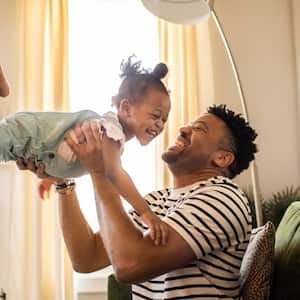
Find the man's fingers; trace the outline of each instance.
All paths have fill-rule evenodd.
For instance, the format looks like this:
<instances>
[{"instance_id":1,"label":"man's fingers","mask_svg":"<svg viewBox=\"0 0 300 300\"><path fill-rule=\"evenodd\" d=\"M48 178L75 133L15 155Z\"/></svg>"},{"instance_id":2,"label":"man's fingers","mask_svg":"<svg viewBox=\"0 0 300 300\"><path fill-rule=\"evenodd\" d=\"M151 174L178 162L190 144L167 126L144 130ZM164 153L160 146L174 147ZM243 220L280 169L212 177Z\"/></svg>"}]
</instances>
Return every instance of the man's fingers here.
<instances>
[{"instance_id":1,"label":"man's fingers","mask_svg":"<svg viewBox=\"0 0 300 300\"><path fill-rule=\"evenodd\" d=\"M149 226L150 232L150 237L154 242L156 237L155 232L155 228L151 225Z\"/></svg>"},{"instance_id":2,"label":"man's fingers","mask_svg":"<svg viewBox=\"0 0 300 300\"><path fill-rule=\"evenodd\" d=\"M28 161L27 165L27 169L33 172L34 173L36 173L37 166L36 168L35 163L35 162L34 158L29 158Z\"/></svg>"},{"instance_id":3,"label":"man's fingers","mask_svg":"<svg viewBox=\"0 0 300 300\"><path fill-rule=\"evenodd\" d=\"M27 170L27 166L26 165L24 162L23 158L19 158L16 160L16 164L18 168L18 169L23 170Z\"/></svg>"},{"instance_id":4,"label":"man's fingers","mask_svg":"<svg viewBox=\"0 0 300 300\"><path fill-rule=\"evenodd\" d=\"M100 129L101 129L99 121L95 120L93 120L90 122L92 133L93 131L93 135L95 139L97 142L100 141Z\"/></svg>"},{"instance_id":5,"label":"man's fingers","mask_svg":"<svg viewBox=\"0 0 300 300\"><path fill-rule=\"evenodd\" d=\"M160 226L161 225L157 224L155 226L155 245L160 245L161 243L162 236L160 228Z\"/></svg>"},{"instance_id":6,"label":"man's fingers","mask_svg":"<svg viewBox=\"0 0 300 300\"><path fill-rule=\"evenodd\" d=\"M166 245L167 244L168 232L168 226L166 224L162 223L160 226L160 228L162 235L162 245Z\"/></svg>"},{"instance_id":7,"label":"man's fingers","mask_svg":"<svg viewBox=\"0 0 300 300\"><path fill-rule=\"evenodd\" d=\"M73 131L73 132L75 136L75 140L78 144L82 144L86 142L85 139L83 132L82 132L80 124L77 123L72 131Z\"/></svg>"},{"instance_id":8,"label":"man's fingers","mask_svg":"<svg viewBox=\"0 0 300 300\"><path fill-rule=\"evenodd\" d=\"M95 140L95 139L91 126L91 122L89 121L84 121L82 124L81 129L84 135L87 142L87 143L94 142Z\"/></svg>"},{"instance_id":9,"label":"man's fingers","mask_svg":"<svg viewBox=\"0 0 300 300\"><path fill-rule=\"evenodd\" d=\"M68 134L67 136L66 134L65 140L69 146L73 151L76 155L77 154L79 153L79 149L78 145L73 139L71 135L72 134Z\"/></svg>"},{"instance_id":10,"label":"man's fingers","mask_svg":"<svg viewBox=\"0 0 300 300\"><path fill-rule=\"evenodd\" d=\"M79 139L78 139L76 134L75 131L76 130L70 130L68 134L68 135L72 136L71 137L75 143L79 144Z\"/></svg>"},{"instance_id":11,"label":"man's fingers","mask_svg":"<svg viewBox=\"0 0 300 300\"><path fill-rule=\"evenodd\" d=\"M36 170L36 173L38 177L42 179L44 178L48 178L49 176L49 175L45 173L45 165L42 163L40 163Z\"/></svg>"}]
</instances>

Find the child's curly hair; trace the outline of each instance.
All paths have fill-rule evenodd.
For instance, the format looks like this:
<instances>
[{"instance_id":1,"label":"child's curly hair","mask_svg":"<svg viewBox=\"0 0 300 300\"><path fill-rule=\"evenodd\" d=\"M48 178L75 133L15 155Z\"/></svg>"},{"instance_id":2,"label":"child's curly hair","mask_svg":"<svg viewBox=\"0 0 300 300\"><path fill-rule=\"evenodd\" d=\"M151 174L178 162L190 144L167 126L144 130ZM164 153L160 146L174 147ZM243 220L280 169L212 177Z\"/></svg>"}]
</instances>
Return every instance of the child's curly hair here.
<instances>
[{"instance_id":1,"label":"child's curly hair","mask_svg":"<svg viewBox=\"0 0 300 300\"><path fill-rule=\"evenodd\" d=\"M249 167L249 163L256 158L254 154L258 151L257 146L254 142L257 136L257 134L254 129L250 127L248 123L241 115L229 110L226 105L216 105L210 106L207 110L207 112L214 115L223 121L226 125L230 132L229 141L230 147L235 156L235 160L233 162L229 167L230 174L230 178L233 178Z\"/></svg>"},{"instance_id":2,"label":"child's curly hair","mask_svg":"<svg viewBox=\"0 0 300 300\"><path fill-rule=\"evenodd\" d=\"M120 66L121 72L120 76L123 80L119 88L118 94L113 97L113 103L118 109L122 99L126 98L133 103L138 103L144 100L142 99L150 89L154 89L162 92L168 95L170 95L164 84L161 80L165 77L168 72L167 64L161 63L157 64L153 70L153 71L141 68L141 61L135 61L135 55L131 55L127 60L123 60Z\"/></svg>"}]
</instances>

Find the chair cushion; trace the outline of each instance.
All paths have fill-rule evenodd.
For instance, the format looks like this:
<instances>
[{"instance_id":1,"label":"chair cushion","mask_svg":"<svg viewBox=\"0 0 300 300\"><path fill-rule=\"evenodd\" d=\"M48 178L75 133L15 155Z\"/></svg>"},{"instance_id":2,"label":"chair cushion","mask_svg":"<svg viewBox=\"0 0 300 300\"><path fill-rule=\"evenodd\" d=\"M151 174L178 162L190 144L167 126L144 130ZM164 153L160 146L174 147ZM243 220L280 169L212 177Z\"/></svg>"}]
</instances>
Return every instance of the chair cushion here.
<instances>
[{"instance_id":1,"label":"chair cushion","mask_svg":"<svg viewBox=\"0 0 300 300\"><path fill-rule=\"evenodd\" d=\"M250 240L242 262L240 271L241 273L241 283L243 299L246 300L265 300L269 299L272 279L274 261L273 259L274 255L275 235L275 227L271 222L267 222L265 225L252 230Z\"/></svg>"},{"instance_id":2,"label":"chair cushion","mask_svg":"<svg viewBox=\"0 0 300 300\"><path fill-rule=\"evenodd\" d=\"M276 232L275 255L275 267L273 300L300 300L300 201L295 201L288 207L278 227Z\"/></svg>"},{"instance_id":3,"label":"chair cushion","mask_svg":"<svg viewBox=\"0 0 300 300\"><path fill-rule=\"evenodd\" d=\"M131 300L132 298L131 289L131 285L129 285L119 282L114 275L115 274L111 274L108 278L108 300Z\"/></svg>"}]
</instances>

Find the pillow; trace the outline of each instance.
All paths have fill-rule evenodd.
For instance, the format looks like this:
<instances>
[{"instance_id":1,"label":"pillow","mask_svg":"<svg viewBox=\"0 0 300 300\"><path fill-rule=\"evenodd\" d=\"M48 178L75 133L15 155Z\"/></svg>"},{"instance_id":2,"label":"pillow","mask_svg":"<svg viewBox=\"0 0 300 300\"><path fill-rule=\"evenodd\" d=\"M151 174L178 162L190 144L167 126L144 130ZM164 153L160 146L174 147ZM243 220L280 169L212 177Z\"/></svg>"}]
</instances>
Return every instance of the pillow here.
<instances>
[{"instance_id":1,"label":"pillow","mask_svg":"<svg viewBox=\"0 0 300 300\"><path fill-rule=\"evenodd\" d=\"M273 300L280 300L284 299L295 300L299 300L300 298L300 246L300 201L294 201L287 209L282 219L281 220L276 232L275 255L274 259L275 267L273 292Z\"/></svg>"},{"instance_id":2,"label":"pillow","mask_svg":"<svg viewBox=\"0 0 300 300\"><path fill-rule=\"evenodd\" d=\"M274 225L269 220L265 225L252 230L249 243L242 261L240 272L241 274L241 281L242 295L244 300L264 300L269 299L272 280L274 260L275 231Z\"/></svg>"}]
</instances>

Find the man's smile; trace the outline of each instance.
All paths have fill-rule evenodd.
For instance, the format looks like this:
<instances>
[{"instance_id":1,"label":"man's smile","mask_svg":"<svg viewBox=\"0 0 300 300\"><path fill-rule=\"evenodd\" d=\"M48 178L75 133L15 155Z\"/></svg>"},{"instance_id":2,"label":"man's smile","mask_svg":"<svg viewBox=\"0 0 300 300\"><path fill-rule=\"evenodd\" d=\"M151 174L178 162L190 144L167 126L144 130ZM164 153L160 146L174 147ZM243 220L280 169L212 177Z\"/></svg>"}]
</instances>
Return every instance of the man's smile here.
<instances>
[{"instance_id":1,"label":"man's smile","mask_svg":"<svg viewBox=\"0 0 300 300\"><path fill-rule=\"evenodd\" d=\"M176 140L174 145L172 145L167 149L170 150L174 150L178 152L182 152L189 144L190 146L190 140L183 136L184 135L179 135Z\"/></svg>"}]
</instances>

